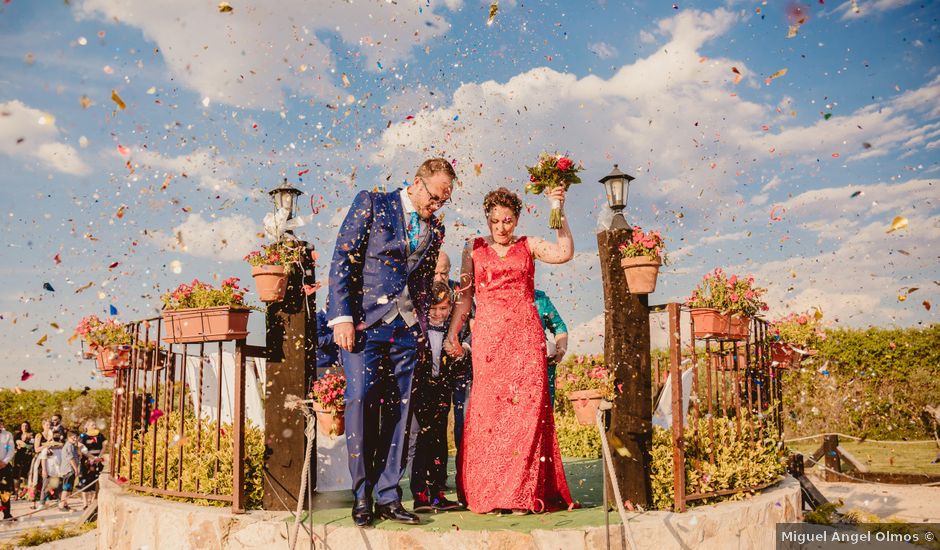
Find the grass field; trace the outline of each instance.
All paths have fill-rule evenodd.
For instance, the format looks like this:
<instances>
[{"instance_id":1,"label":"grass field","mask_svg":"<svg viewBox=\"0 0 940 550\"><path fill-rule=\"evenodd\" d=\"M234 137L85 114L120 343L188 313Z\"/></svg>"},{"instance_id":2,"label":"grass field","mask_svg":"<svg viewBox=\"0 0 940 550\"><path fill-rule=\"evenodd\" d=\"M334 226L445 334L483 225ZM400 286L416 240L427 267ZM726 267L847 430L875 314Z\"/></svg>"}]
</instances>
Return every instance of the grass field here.
<instances>
[{"instance_id":1,"label":"grass field","mask_svg":"<svg viewBox=\"0 0 940 550\"><path fill-rule=\"evenodd\" d=\"M874 472L940 475L940 463L931 463L939 455L936 443L931 441L912 443L884 443L872 441L859 442L845 439L840 439L840 446L845 449L870 468ZM807 456L811 455L822 445L822 437L815 440L807 440L788 445L788 447Z\"/></svg>"}]
</instances>

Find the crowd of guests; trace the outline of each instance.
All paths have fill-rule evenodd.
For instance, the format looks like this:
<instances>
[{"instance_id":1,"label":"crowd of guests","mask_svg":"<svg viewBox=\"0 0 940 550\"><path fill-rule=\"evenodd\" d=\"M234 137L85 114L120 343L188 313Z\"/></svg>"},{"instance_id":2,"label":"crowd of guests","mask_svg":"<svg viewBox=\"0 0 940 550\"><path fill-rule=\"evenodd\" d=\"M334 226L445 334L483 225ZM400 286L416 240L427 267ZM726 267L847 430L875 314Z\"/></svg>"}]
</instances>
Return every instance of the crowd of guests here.
<instances>
[{"instance_id":1,"label":"crowd of guests","mask_svg":"<svg viewBox=\"0 0 940 550\"><path fill-rule=\"evenodd\" d=\"M70 510L69 499L76 493L80 493L83 510L97 491L97 480L102 468L102 454L105 439L94 420L89 420L83 424L81 430L64 427L61 414L54 414L49 419L43 420L41 430L35 432L29 422L22 422L14 434L8 431L4 422L0 418L0 505L4 520L12 520L12 500L30 501L32 509L57 505L60 510Z\"/></svg>"}]
</instances>

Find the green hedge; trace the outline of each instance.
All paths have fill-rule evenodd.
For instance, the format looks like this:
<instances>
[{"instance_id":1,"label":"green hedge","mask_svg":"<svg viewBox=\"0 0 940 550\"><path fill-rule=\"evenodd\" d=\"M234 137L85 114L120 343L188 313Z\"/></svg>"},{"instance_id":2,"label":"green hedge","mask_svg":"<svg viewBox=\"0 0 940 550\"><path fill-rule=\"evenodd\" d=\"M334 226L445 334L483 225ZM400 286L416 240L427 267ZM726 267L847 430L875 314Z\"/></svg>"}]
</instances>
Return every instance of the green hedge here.
<instances>
[{"instance_id":1,"label":"green hedge","mask_svg":"<svg viewBox=\"0 0 940 550\"><path fill-rule=\"evenodd\" d=\"M148 485L156 466L156 483L162 488L165 475L168 488L177 489L182 471L181 491L211 494L231 494L233 479L233 430L231 424L223 424L219 444L219 451L215 450L216 423L205 420L201 421L202 441L196 437L197 420L190 412L185 415L185 437L179 437L180 413L175 410L147 426L147 432L139 429L134 432L133 472L130 471L128 460L123 460L118 474L133 484L138 484L141 477L139 448L143 439L147 450L143 457L143 478ZM244 432L245 443L244 472L246 507L250 509L260 509L263 493L263 464L265 448L263 430L248 423ZM216 506L231 506L226 502L212 500L164 497L173 500ZM153 452L154 429L156 433L157 451L155 465ZM121 452L127 457L129 443L127 439L122 445ZM164 441L168 441L166 457L164 462ZM179 451L180 444L183 448L181 469Z\"/></svg>"},{"instance_id":2,"label":"green hedge","mask_svg":"<svg viewBox=\"0 0 940 550\"><path fill-rule=\"evenodd\" d=\"M110 422L113 389L79 390L68 389L59 391L37 390L27 390L20 392L6 391L0 392L0 417L9 431L15 432L22 421L29 421L34 432L41 430L41 421L57 413L62 414L65 426L80 428L81 423L89 419L98 420L100 429L105 429Z\"/></svg>"},{"instance_id":3,"label":"green hedge","mask_svg":"<svg viewBox=\"0 0 940 550\"><path fill-rule=\"evenodd\" d=\"M940 325L935 324L925 328L891 329L831 329L826 331L827 337L820 345L818 355L804 361L801 368L785 373L783 383L787 438L825 432L839 432L876 439L923 439L932 437L932 427L922 416L924 404L937 405L940 394Z\"/></svg>"}]
</instances>

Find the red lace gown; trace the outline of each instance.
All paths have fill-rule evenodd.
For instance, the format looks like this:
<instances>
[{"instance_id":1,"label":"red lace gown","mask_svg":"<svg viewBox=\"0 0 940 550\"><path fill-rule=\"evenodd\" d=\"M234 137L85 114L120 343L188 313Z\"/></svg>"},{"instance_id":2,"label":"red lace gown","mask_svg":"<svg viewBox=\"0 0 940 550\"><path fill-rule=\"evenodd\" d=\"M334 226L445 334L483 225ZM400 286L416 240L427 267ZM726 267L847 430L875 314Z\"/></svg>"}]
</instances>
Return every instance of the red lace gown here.
<instances>
[{"instance_id":1,"label":"red lace gown","mask_svg":"<svg viewBox=\"0 0 940 550\"><path fill-rule=\"evenodd\" d=\"M459 471L469 510L482 514L495 509L525 509L537 512L567 508L572 501L564 474L547 387L546 346L544 332L534 304L534 264L526 239L522 236L502 258L481 238L474 240L472 255L473 260L476 309L472 338L472 359L473 377L462 442L462 460Z\"/></svg>"}]
</instances>

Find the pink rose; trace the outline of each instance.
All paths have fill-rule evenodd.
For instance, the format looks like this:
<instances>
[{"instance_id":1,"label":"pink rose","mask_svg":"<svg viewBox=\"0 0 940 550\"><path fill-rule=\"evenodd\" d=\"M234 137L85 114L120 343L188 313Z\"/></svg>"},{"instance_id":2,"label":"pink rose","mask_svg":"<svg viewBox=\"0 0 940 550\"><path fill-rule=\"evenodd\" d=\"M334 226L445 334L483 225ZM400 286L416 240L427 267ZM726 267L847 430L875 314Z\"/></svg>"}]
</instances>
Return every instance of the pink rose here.
<instances>
[{"instance_id":1,"label":"pink rose","mask_svg":"<svg viewBox=\"0 0 940 550\"><path fill-rule=\"evenodd\" d=\"M805 315L800 315L798 319L797 319L799 324L801 325L805 325L808 321L808 317Z\"/></svg>"},{"instance_id":2,"label":"pink rose","mask_svg":"<svg viewBox=\"0 0 940 550\"><path fill-rule=\"evenodd\" d=\"M728 281L730 285L735 285L737 282L737 275L732 275L729 279Z\"/></svg>"},{"instance_id":3,"label":"pink rose","mask_svg":"<svg viewBox=\"0 0 940 550\"><path fill-rule=\"evenodd\" d=\"M754 298L754 294L752 291L748 290L745 294L745 298L749 300L750 300Z\"/></svg>"},{"instance_id":4,"label":"pink rose","mask_svg":"<svg viewBox=\"0 0 940 550\"><path fill-rule=\"evenodd\" d=\"M732 292L729 297L731 302L737 302L739 298L737 294L737 293Z\"/></svg>"},{"instance_id":5,"label":"pink rose","mask_svg":"<svg viewBox=\"0 0 940 550\"><path fill-rule=\"evenodd\" d=\"M569 158L565 157L562 157L557 160L556 165L557 168L562 171L567 171L573 166L573 162Z\"/></svg>"}]
</instances>

